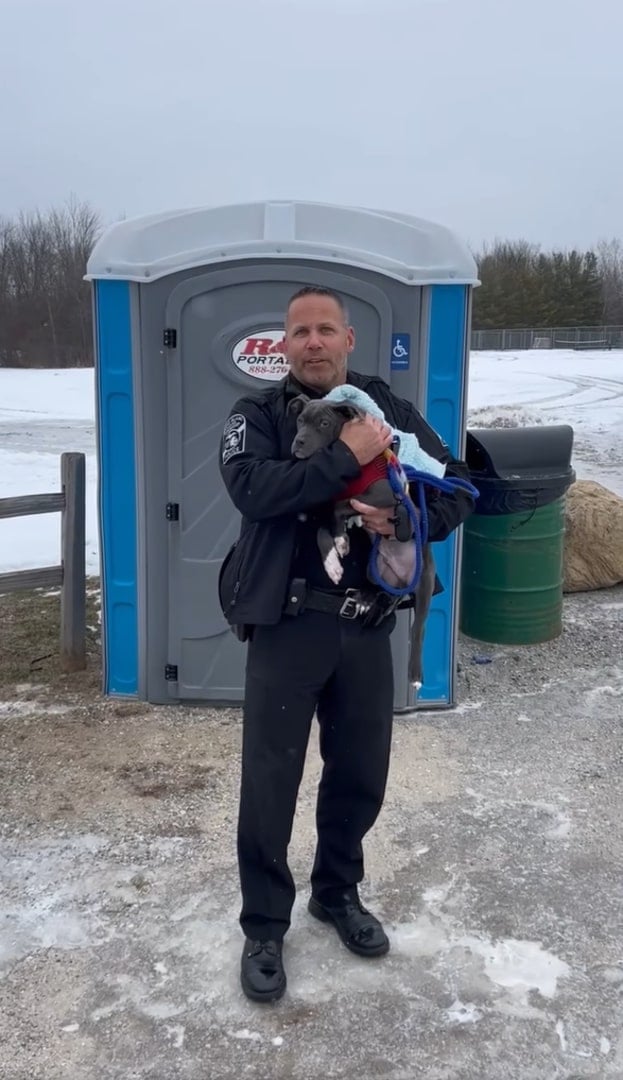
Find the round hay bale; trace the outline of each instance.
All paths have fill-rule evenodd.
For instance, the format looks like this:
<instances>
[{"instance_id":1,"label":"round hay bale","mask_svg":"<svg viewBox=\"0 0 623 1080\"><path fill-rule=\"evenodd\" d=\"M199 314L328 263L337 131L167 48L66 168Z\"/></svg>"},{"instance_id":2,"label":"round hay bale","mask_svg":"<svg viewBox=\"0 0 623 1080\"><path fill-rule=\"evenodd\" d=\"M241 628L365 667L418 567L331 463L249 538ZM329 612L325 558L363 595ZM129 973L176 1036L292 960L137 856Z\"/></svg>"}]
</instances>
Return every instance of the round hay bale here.
<instances>
[{"instance_id":1,"label":"round hay bale","mask_svg":"<svg viewBox=\"0 0 623 1080\"><path fill-rule=\"evenodd\" d=\"M597 482L585 480L579 480L571 485L567 493L564 556L564 592L587 591L610 587L623 582L623 499Z\"/></svg>"}]
</instances>

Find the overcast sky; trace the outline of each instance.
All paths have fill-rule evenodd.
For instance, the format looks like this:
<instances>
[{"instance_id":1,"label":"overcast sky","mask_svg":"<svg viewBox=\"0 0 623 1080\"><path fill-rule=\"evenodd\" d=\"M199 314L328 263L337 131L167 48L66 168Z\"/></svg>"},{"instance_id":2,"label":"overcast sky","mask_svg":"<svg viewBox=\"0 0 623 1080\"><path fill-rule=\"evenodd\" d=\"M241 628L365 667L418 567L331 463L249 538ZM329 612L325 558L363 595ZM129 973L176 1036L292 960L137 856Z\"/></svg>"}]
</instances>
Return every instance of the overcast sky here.
<instances>
[{"instance_id":1,"label":"overcast sky","mask_svg":"<svg viewBox=\"0 0 623 1080\"><path fill-rule=\"evenodd\" d=\"M545 246L589 246L603 237L623 236L623 0L98 0L0 0L0 215L61 204L72 193L100 210L104 222L170 208L270 198L301 198L393 209L444 222L475 247L498 236L529 239Z\"/></svg>"}]
</instances>

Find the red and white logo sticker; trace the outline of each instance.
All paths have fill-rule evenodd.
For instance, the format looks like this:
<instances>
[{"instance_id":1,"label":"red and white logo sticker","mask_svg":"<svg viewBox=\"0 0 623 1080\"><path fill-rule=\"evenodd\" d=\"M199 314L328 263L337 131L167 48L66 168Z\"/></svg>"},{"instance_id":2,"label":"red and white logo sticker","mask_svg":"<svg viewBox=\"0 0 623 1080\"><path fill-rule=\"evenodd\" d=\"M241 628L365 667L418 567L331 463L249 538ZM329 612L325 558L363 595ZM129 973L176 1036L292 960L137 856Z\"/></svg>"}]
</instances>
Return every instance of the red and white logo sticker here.
<instances>
[{"instance_id":1,"label":"red and white logo sticker","mask_svg":"<svg viewBox=\"0 0 623 1080\"><path fill-rule=\"evenodd\" d=\"M284 335L282 329L263 329L240 340L234 347L232 353L233 362L240 371L254 378L269 381L277 381L284 377L289 371L289 366L283 351L283 339Z\"/></svg>"}]
</instances>

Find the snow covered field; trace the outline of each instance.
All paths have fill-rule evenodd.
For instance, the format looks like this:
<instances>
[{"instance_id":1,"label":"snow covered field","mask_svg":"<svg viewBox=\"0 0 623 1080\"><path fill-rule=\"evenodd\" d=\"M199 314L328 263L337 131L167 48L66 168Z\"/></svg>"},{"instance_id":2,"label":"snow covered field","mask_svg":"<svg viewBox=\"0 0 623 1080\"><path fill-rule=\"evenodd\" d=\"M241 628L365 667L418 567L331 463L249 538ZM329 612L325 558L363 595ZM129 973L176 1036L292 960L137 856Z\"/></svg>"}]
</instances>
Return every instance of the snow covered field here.
<instances>
[{"instance_id":1,"label":"snow covered field","mask_svg":"<svg viewBox=\"0 0 623 1080\"><path fill-rule=\"evenodd\" d=\"M579 478L595 479L623 496L623 351L587 352L537 350L520 352L483 352L471 354L468 426L570 423L575 431L574 466ZM95 442L93 370L17 370L0 368L0 497L59 490L60 454L64 451L84 451L87 456L87 572L99 573L96 497L97 472ZM56 514L0 521L0 572L56 563L60 556L60 517Z\"/></svg>"}]
</instances>

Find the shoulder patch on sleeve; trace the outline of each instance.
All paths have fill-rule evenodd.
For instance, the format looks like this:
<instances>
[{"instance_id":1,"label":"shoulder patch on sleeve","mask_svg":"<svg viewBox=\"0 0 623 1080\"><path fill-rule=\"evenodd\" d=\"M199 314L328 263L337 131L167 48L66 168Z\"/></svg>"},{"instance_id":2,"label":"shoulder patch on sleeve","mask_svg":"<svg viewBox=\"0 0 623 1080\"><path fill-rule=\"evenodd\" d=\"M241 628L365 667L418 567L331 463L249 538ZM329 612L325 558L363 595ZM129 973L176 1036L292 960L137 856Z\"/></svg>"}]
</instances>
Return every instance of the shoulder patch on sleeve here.
<instances>
[{"instance_id":1,"label":"shoulder patch on sleeve","mask_svg":"<svg viewBox=\"0 0 623 1080\"><path fill-rule=\"evenodd\" d=\"M246 418L241 413L235 413L230 416L226 422L224 427L222 443L222 461L224 465L233 457L244 452L246 440Z\"/></svg>"}]
</instances>

